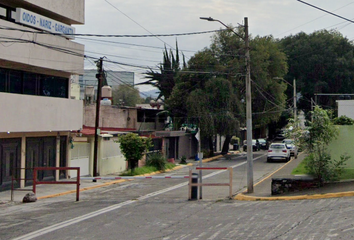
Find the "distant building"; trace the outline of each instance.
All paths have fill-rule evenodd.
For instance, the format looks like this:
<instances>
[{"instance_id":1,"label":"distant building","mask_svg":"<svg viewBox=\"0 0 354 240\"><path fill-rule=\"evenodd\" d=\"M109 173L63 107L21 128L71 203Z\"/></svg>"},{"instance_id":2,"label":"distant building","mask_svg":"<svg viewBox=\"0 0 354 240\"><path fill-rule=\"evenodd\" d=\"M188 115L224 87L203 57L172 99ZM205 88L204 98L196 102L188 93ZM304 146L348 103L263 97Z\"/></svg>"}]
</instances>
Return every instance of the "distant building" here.
<instances>
[{"instance_id":1,"label":"distant building","mask_svg":"<svg viewBox=\"0 0 354 240\"><path fill-rule=\"evenodd\" d=\"M113 90L115 88L122 84L126 84L132 86L134 86L134 72L120 71L105 71L106 75L107 84L112 87ZM96 77L97 71L96 69L92 69L88 70L89 69L85 70L84 71L84 75L79 76L80 92L80 98L83 99L85 98L85 90L86 86L94 86L95 91L95 95L97 91L97 86L98 82Z\"/></svg>"}]
</instances>

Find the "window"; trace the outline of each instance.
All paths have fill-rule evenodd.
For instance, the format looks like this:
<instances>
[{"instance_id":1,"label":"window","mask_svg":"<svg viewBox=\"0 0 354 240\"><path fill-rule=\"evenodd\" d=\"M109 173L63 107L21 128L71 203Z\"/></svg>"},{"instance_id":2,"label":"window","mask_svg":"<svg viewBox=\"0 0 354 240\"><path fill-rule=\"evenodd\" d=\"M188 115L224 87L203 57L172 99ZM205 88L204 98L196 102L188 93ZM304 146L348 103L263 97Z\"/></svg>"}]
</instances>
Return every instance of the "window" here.
<instances>
[{"instance_id":1,"label":"window","mask_svg":"<svg viewBox=\"0 0 354 240\"><path fill-rule=\"evenodd\" d=\"M26 71L23 75L23 94L34 95L36 95L38 91L37 88L37 75L32 73L27 73Z\"/></svg>"},{"instance_id":2,"label":"window","mask_svg":"<svg viewBox=\"0 0 354 240\"><path fill-rule=\"evenodd\" d=\"M6 14L7 10L1 6L0 7L0 17L4 19L6 18Z\"/></svg>"},{"instance_id":3,"label":"window","mask_svg":"<svg viewBox=\"0 0 354 240\"><path fill-rule=\"evenodd\" d=\"M22 93L22 75L20 71L12 70L10 70L9 75L9 92L12 93Z\"/></svg>"},{"instance_id":4,"label":"window","mask_svg":"<svg viewBox=\"0 0 354 240\"><path fill-rule=\"evenodd\" d=\"M68 98L68 93L69 79L60 77L53 76L43 75L21 71L0 68L0 92L5 92L21 94L32 95L48 96L53 97Z\"/></svg>"},{"instance_id":5,"label":"window","mask_svg":"<svg viewBox=\"0 0 354 240\"><path fill-rule=\"evenodd\" d=\"M63 98L67 98L68 94L68 79L56 77L46 76L41 76L40 95L45 96L59 97Z\"/></svg>"},{"instance_id":6,"label":"window","mask_svg":"<svg viewBox=\"0 0 354 240\"><path fill-rule=\"evenodd\" d=\"M15 21L16 11L16 9L5 6L0 4L0 18L3 19L13 22Z\"/></svg>"},{"instance_id":7,"label":"window","mask_svg":"<svg viewBox=\"0 0 354 240\"><path fill-rule=\"evenodd\" d=\"M7 83L6 79L7 81L6 76L7 78L6 74L6 71L4 69L0 69L0 92L6 92L6 81Z\"/></svg>"}]
</instances>

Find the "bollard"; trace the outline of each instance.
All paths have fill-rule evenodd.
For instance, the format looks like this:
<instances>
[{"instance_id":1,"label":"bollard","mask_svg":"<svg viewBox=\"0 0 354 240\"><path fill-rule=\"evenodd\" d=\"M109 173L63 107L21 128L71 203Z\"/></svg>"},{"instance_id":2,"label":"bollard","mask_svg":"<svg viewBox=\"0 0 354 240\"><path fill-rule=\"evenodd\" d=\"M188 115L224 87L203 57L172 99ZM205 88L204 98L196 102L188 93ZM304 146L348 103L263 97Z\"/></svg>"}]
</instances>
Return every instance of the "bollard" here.
<instances>
[{"instance_id":1,"label":"bollard","mask_svg":"<svg viewBox=\"0 0 354 240\"><path fill-rule=\"evenodd\" d=\"M198 198L198 186L192 186L191 189L191 199L189 200L197 200ZM198 183L198 174L196 173L192 173L192 183Z\"/></svg>"}]
</instances>

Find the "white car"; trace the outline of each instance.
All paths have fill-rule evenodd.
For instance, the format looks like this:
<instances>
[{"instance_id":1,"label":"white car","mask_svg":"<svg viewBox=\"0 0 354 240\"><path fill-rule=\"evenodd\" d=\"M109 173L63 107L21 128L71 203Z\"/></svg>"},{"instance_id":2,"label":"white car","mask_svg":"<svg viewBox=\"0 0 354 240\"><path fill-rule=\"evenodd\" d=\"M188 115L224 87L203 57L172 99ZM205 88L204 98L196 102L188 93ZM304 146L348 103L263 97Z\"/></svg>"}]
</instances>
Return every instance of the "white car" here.
<instances>
[{"instance_id":1,"label":"white car","mask_svg":"<svg viewBox=\"0 0 354 240\"><path fill-rule=\"evenodd\" d=\"M285 143L272 143L269 148L268 151L267 158L267 162L270 162L274 160L282 160L289 161L290 159L290 151Z\"/></svg>"},{"instance_id":2,"label":"white car","mask_svg":"<svg viewBox=\"0 0 354 240\"><path fill-rule=\"evenodd\" d=\"M288 146L287 147L290 151L290 156L294 156L296 159L298 155L298 149L296 145L295 144L293 139L284 139L283 142L284 143Z\"/></svg>"}]
</instances>

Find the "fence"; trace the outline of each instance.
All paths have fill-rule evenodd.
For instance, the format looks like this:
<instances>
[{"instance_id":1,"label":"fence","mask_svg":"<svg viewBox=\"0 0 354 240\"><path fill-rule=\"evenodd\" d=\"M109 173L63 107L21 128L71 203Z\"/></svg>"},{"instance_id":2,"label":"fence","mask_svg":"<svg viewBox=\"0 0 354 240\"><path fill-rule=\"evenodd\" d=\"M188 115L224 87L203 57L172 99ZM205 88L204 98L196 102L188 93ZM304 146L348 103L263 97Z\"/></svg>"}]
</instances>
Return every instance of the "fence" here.
<instances>
[{"instance_id":1,"label":"fence","mask_svg":"<svg viewBox=\"0 0 354 240\"><path fill-rule=\"evenodd\" d=\"M191 200L192 200L192 187L212 186L229 186L229 197L231 200L232 196L232 181L233 171L232 167L227 167L229 168L223 167L196 167L195 170L229 170L229 183L193 183L192 180L192 174L193 168L190 168L189 173L189 180L188 199Z\"/></svg>"}]
</instances>

